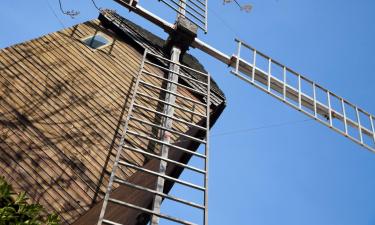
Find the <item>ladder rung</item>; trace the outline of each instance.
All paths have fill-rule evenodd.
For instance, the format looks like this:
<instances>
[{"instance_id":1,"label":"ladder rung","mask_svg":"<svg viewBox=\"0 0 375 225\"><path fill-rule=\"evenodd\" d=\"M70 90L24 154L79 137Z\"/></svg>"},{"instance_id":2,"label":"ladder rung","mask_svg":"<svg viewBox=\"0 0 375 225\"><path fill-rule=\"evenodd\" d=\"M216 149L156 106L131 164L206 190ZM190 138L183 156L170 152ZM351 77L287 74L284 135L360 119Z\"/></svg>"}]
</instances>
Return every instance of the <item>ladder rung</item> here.
<instances>
[{"instance_id":1,"label":"ladder rung","mask_svg":"<svg viewBox=\"0 0 375 225\"><path fill-rule=\"evenodd\" d=\"M199 24L205 25L205 17L201 18L200 19L198 14L198 16L186 9L186 6L185 9L185 13L183 14L179 11L178 6L179 8L179 3L176 2L172 0L169 1L165 0L158 0L161 1L164 3L177 13L178 13L189 19L189 21L200 27L202 30L206 30ZM193 17L196 21L196 22L192 19L188 17ZM171 1L173 4L173 5L170 3Z\"/></svg>"},{"instance_id":2,"label":"ladder rung","mask_svg":"<svg viewBox=\"0 0 375 225\"><path fill-rule=\"evenodd\" d=\"M205 188L198 185L192 184L192 183L177 179L163 174L158 173L154 171L143 168L127 162L122 160L120 160L119 163L120 164L124 166L128 167L144 172L152 175L161 177L165 179L170 180L177 183L190 187L197 190L204 191L205 191Z\"/></svg>"},{"instance_id":3,"label":"ladder rung","mask_svg":"<svg viewBox=\"0 0 375 225\"><path fill-rule=\"evenodd\" d=\"M119 223L118 223L108 220L104 219L102 222L107 224L114 225L124 225Z\"/></svg>"},{"instance_id":4,"label":"ladder rung","mask_svg":"<svg viewBox=\"0 0 375 225\"><path fill-rule=\"evenodd\" d=\"M346 118L347 125L349 125L352 127L359 128L359 126L357 122L353 120L339 112L331 108L331 115L334 115L333 119L337 119L343 122L345 122L345 116ZM318 106L319 110L316 111L320 112L318 114L322 115L324 112L329 111L327 106L325 104L318 101L316 101L316 105ZM370 136L374 133L373 132L365 127L362 126L360 127L363 133L369 136ZM353 105L345 100L343 100L345 105L346 103L354 108L356 108L357 107ZM301 95L305 98L309 98L309 96L303 95ZM359 112L360 110L362 113L364 111L358 108ZM329 113L327 112L326 116L329 117ZM365 113L367 114L367 112L364 112Z\"/></svg>"},{"instance_id":5,"label":"ladder rung","mask_svg":"<svg viewBox=\"0 0 375 225\"><path fill-rule=\"evenodd\" d=\"M164 193L160 192L141 186L131 183L121 179L115 178L114 182L116 182L120 184L126 185L133 188L144 191L161 196L165 198L171 199L171 200L185 204L199 209L205 209L205 207L201 205L191 202L187 201L183 199L172 196Z\"/></svg>"},{"instance_id":6,"label":"ladder rung","mask_svg":"<svg viewBox=\"0 0 375 225\"><path fill-rule=\"evenodd\" d=\"M148 95L142 92L138 92L137 94L154 100L171 106L186 112L202 117L206 117L206 115L198 113L182 107L176 105L165 101Z\"/></svg>"},{"instance_id":7,"label":"ladder rung","mask_svg":"<svg viewBox=\"0 0 375 225\"><path fill-rule=\"evenodd\" d=\"M203 85L208 86L208 84L204 82L198 80L194 78L190 77L187 76L176 72L169 69L148 61L145 61L145 63L147 63L153 66L158 67L158 68L168 72L171 73L178 74L179 77L182 77L193 81Z\"/></svg>"},{"instance_id":8,"label":"ladder rung","mask_svg":"<svg viewBox=\"0 0 375 225\"><path fill-rule=\"evenodd\" d=\"M202 96L207 96L207 93L203 92L200 91L195 89L179 83L177 82L172 81L163 77L157 75L146 71L145 70L142 72L148 75L156 78L159 79L166 81L166 82L174 84L178 86L186 89L199 94L204 95Z\"/></svg>"},{"instance_id":9,"label":"ladder rung","mask_svg":"<svg viewBox=\"0 0 375 225\"><path fill-rule=\"evenodd\" d=\"M374 120L372 116L373 115L369 115L370 122L371 128L373 135L373 143L375 146L375 133Z\"/></svg>"},{"instance_id":10,"label":"ladder rung","mask_svg":"<svg viewBox=\"0 0 375 225\"><path fill-rule=\"evenodd\" d=\"M132 116L131 117L132 119L137 121L141 123L147 124L147 125L158 128L162 130L168 131L172 133L174 133L181 136L188 138L191 140L204 144L206 144L206 141L201 139L190 136L178 131L172 130L174 129L169 129L159 125L153 123L148 121L143 120L139 118Z\"/></svg>"},{"instance_id":11,"label":"ladder rung","mask_svg":"<svg viewBox=\"0 0 375 225\"><path fill-rule=\"evenodd\" d=\"M176 96L189 101L195 103L199 105L206 106L206 104L190 98L184 96L176 93L172 91L167 90L163 88L161 88L156 86L143 81L139 81L139 83L153 88L159 90Z\"/></svg>"},{"instance_id":12,"label":"ladder rung","mask_svg":"<svg viewBox=\"0 0 375 225\"><path fill-rule=\"evenodd\" d=\"M203 5L204 6L208 5L207 4L207 0L203 2L199 0L194 0L196 1Z\"/></svg>"},{"instance_id":13,"label":"ladder rung","mask_svg":"<svg viewBox=\"0 0 375 225\"><path fill-rule=\"evenodd\" d=\"M358 107L355 107L356 115L357 119L356 123L357 121L358 126L358 130L361 144L363 144L363 140L362 127L360 119L360 115L359 112Z\"/></svg>"},{"instance_id":14,"label":"ladder rung","mask_svg":"<svg viewBox=\"0 0 375 225\"><path fill-rule=\"evenodd\" d=\"M190 4L186 4L187 7L191 9L190 10L194 11L196 13L204 19L206 18L206 15L204 14L202 14L202 12L205 13L205 9L202 9L198 7L194 8L195 7L190 6ZM196 8L200 9L200 10L199 12Z\"/></svg>"},{"instance_id":15,"label":"ladder rung","mask_svg":"<svg viewBox=\"0 0 375 225\"><path fill-rule=\"evenodd\" d=\"M141 108L145 110L162 116L167 117L174 120L188 125L193 126L206 131L208 129L204 127L203 127L187 121L177 118L173 116L170 116L161 112L151 109L147 107L142 106L137 104L134 104L134 106Z\"/></svg>"},{"instance_id":16,"label":"ladder rung","mask_svg":"<svg viewBox=\"0 0 375 225\"><path fill-rule=\"evenodd\" d=\"M196 70L192 68L179 63L174 62L169 59L163 57L155 54L151 52L148 52L149 55L152 55L158 58L169 62L170 63L174 64L191 71L207 77L209 76L209 75L200 71ZM146 63L152 64L154 64L148 61L146 61ZM177 72L170 70L170 72L175 73ZM166 69L168 68L163 68ZM158 64L157 66L159 66Z\"/></svg>"},{"instance_id":17,"label":"ladder rung","mask_svg":"<svg viewBox=\"0 0 375 225\"><path fill-rule=\"evenodd\" d=\"M344 100L345 99L341 98L341 106L343 114L344 125L345 133L347 136L348 134L348 129L347 120L346 113L346 109L345 105Z\"/></svg>"},{"instance_id":18,"label":"ladder rung","mask_svg":"<svg viewBox=\"0 0 375 225\"><path fill-rule=\"evenodd\" d=\"M134 132L130 130L127 131L127 132L136 136L140 137L156 142L160 144L169 146L169 147L177 149L189 154L196 155L194 156L200 157L205 159L206 157L206 156L199 153L194 152L190 150L168 143L162 141L145 135L140 134L136 132Z\"/></svg>"},{"instance_id":19,"label":"ladder rung","mask_svg":"<svg viewBox=\"0 0 375 225\"><path fill-rule=\"evenodd\" d=\"M138 206L133 204L128 203L114 199L110 198L109 201L110 201L117 204L121 205L138 210L146 213L151 215L155 215L159 217L167 219L181 224L188 225L198 225L187 221L185 221L181 220L177 218L172 217L168 215L160 214L162 213L157 213L151 210L144 208ZM116 223L115 225L117 225Z\"/></svg>"},{"instance_id":20,"label":"ladder rung","mask_svg":"<svg viewBox=\"0 0 375 225\"><path fill-rule=\"evenodd\" d=\"M172 163L179 166L186 168L191 170L202 174L206 174L207 173L203 170L199 169L198 168L187 165L186 164L175 161L168 158L164 158L162 157L140 149L128 146L129 145L124 145L124 148L128 149L132 151L140 153L151 157L166 161L167 162Z\"/></svg>"},{"instance_id":21,"label":"ladder rung","mask_svg":"<svg viewBox=\"0 0 375 225\"><path fill-rule=\"evenodd\" d=\"M205 9L203 9L202 6L201 6L197 5L194 1L195 0L187 0L194 5L196 7L203 11L207 10ZM204 5L203 5L204 8L206 6Z\"/></svg>"}]
</instances>

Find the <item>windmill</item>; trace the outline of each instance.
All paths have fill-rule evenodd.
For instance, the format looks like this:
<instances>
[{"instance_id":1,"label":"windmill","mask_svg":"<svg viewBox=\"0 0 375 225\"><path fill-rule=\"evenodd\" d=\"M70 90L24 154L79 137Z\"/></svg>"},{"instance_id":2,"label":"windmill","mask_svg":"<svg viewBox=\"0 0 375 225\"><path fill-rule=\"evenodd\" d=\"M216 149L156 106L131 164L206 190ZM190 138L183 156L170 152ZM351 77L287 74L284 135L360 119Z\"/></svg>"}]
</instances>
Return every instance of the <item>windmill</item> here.
<instances>
[{"instance_id":1,"label":"windmill","mask_svg":"<svg viewBox=\"0 0 375 225\"><path fill-rule=\"evenodd\" d=\"M163 29L170 35L168 45L171 57L167 59L150 51L145 50L127 119L115 162L99 219L98 224L120 224L105 218L110 209L107 204L116 204L142 212L151 216L151 225L158 225L161 218L181 224L195 224L191 222L161 213L160 208L163 199L169 199L203 210L202 224L208 224L208 185L207 187L209 150L210 75L193 71L204 77L204 83L206 87L201 94L206 96L205 111L205 122L204 127L198 124L189 124L205 131L202 139L195 140L205 145L205 150L203 154L190 152L186 149L175 146L170 143L170 134L173 121L173 107L179 107L175 103L175 99L179 76L184 76L183 71L193 69L180 64L179 59L189 47L197 48L233 68L231 72L235 76L335 131L370 151L375 152L375 145L374 116L320 85L283 64L275 60L239 39L235 40L237 44L237 52L231 56L226 55L215 48L205 43L197 38L198 28L207 33L207 1L195 0L159 0L178 14L175 24L171 24L140 6L138 0L114 0L131 11L147 19ZM161 124L150 124L162 131L159 139L154 141L161 143L160 155L154 156L160 158L160 164L157 172L144 169L120 160L121 151L125 148L147 154L140 149L132 149L124 143L128 134L137 135L128 130L128 121L137 119L132 116L133 109L140 106L135 103L138 95L142 95L138 90L139 85L145 85L141 75L150 73L145 69L145 64L151 64L149 57L157 58L165 63L164 71L168 72L168 86L163 90L167 93L163 101L164 105L162 115L163 119ZM167 157L170 148L176 148L181 151L200 156L204 159L204 169L191 168L187 165L180 165L186 168L191 169L204 175L204 186L198 186L165 175L166 165L175 162ZM154 199L151 209L139 206L111 197L112 186L114 182L130 186L150 193L154 195ZM116 169L119 165L152 174L158 177L156 189L134 185L116 178ZM196 189L204 193L202 204L198 204L163 193L164 186L166 180L185 185L192 189ZM358 135L352 135L350 129L356 130ZM290 83L291 78L296 83ZM334 103L339 103L339 107Z\"/></svg>"}]
</instances>

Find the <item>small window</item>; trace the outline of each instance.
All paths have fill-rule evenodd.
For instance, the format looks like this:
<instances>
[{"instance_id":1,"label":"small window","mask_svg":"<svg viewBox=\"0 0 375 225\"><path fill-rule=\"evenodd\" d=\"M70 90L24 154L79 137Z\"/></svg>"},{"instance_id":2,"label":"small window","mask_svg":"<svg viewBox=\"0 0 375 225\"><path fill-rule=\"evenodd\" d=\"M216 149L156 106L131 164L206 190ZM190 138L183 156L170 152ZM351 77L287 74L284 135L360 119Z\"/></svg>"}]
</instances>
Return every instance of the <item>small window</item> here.
<instances>
[{"instance_id":1,"label":"small window","mask_svg":"<svg viewBox=\"0 0 375 225\"><path fill-rule=\"evenodd\" d=\"M104 47L110 43L110 42L104 35L100 34L96 34L96 35L91 36L83 39L82 42L88 46L94 49L98 49Z\"/></svg>"}]
</instances>

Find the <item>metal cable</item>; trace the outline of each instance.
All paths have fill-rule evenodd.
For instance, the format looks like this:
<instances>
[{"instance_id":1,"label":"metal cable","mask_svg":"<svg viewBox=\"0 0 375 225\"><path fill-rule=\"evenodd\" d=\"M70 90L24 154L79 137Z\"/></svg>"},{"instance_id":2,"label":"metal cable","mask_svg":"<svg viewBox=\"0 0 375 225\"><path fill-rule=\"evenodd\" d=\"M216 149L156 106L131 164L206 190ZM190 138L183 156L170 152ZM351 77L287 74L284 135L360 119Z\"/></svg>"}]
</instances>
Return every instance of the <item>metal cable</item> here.
<instances>
[{"instance_id":1,"label":"metal cable","mask_svg":"<svg viewBox=\"0 0 375 225\"><path fill-rule=\"evenodd\" d=\"M94 6L98 11L102 11L102 8L101 7L97 7L99 6L97 5L95 0L91 0L91 1Z\"/></svg>"},{"instance_id":2,"label":"metal cable","mask_svg":"<svg viewBox=\"0 0 375 225\"><path fill-rule=\"evenodd\" d=\"M59 4L60 10L63 14L68 15L72 18L73 18L78 15L80 14L80 12L75 10L69 10L65 11L62 6L62 0L58 0Z\"/></svg>"},{"instance_id":3,"label":"metal cable","mask_svg":"<svg viewBox=\"0 0 375 225\"><path fill-rule=\"evenodd\" d=\"M46 1L48 7L51 11L58 22L59 22L63 29L67 28L66 27L63 22L57 15L57 14L51 5L49 1L50 0L45 0L45 3Z\"/></svg>"},{"instance_id":4,"label":"metal cable","mask_svg":"<svg viewBox=\"0 0 375 225\"><path fill-rule=\"evenodd\" d=\"M245 133L258 130L267 129L278 127L287 126L310 121L313 121L313 119L305 119L303 120L293 121L281 123L273 124L257 127L250 128L244 129L235 130L226 132L219 133L217 134L213 134L212 137L224 136L228 135Z\"/></svg>"}]
</instances>

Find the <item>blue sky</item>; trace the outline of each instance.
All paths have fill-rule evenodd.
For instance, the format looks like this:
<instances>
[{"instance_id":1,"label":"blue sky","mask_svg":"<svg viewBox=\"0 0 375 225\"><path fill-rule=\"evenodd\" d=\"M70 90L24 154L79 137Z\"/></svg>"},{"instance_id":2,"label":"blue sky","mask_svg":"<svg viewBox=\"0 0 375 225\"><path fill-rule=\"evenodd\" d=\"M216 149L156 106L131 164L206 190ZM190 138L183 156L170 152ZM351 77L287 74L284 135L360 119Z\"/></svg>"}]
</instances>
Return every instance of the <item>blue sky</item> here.
<instances>
[{"instance_id":1,"label":"blue sky","mask_svg":"<svg viewBox=\"0 0 375 225\"><path fill-rule=\"evenodd\" d=\"M290 108L231 75L228 68L217 61L196 50L190 51L201 60L228 97L228 106L212 131L210 171L210 224L221 225L235 224L242 225L375 225L375 155L334 132ZM239 37L253 46L370 112L375 113L375 79L373 67L375 63L375 25L375 2L370 0L347 1L299 0L252 0L253 10L248 14L240 11L234 4L224 5L219 1L209 1L209 31L207 35L200 33L200 38L228 54L234 53L236 49L234 38ZM59 13L57 0L1 0L0 5L0 48L31 39L56 30L97 17L97 12L89 0L63 0L64 8L80 10L81 14L75 20ZM165 37L161 30L120 8L114 3L108 0L98 0L97 4L104 7L117 9L119 13ZM170 14L157 1L141 0L142 5L166 18L171 20ZM50 8L55 10L56 17Z\"/></svg>"}]
</instances>

